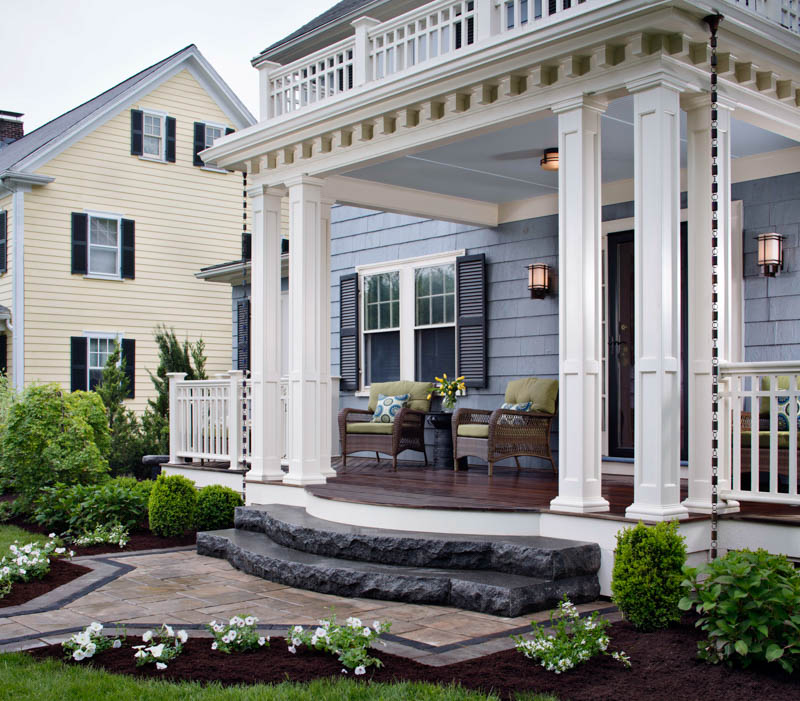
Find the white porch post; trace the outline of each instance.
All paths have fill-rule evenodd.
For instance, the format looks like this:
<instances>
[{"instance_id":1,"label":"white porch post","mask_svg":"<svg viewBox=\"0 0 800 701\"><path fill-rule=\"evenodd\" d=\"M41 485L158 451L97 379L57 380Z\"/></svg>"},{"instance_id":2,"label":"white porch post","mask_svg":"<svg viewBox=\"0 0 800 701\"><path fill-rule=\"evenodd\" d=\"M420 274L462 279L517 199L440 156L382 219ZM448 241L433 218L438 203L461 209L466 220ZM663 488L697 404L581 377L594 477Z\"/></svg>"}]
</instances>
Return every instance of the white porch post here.
<instances>
[{"instance_id":1,"label":"white porch post","mask_svg":"<svg viewBox=\"0 0 800 701\"><path fill-rule=\"evenodd\" d=\"M607 104L585 96L552 107L559 117L559 342L560 346L559 435L559 496L550 502L553 509L575 512L607 511L610 505L601 495L601 400L602 392L601 369L601 170L600 166L601 116Z\"/></svg>"},{"instance_id":2,"label":"white porch post","mask_svg":"<svg viewBox=\"0 0 800 701\"><path fill-rule=\"evenodd\" d=\"M287 452L289 470L283 481L288 484L302 485L326 482L326 476L335 474L331 467L330 294L330 202L323 200L323 180L306 177L301 177L288 182L290 206L289 217L291 252L289 259L289 317L290 321L289 358L289 434Z\"/></svg>"},{"instance_id":3,"label":"white porch post","mask_svg":"<svg viewBox=\"0 0 800 701\"><path fill-rule=\"evenodd\" d=\"M175 465L178 461L178 453L183 440L180 434L182 426L181 413L181 409L178 405L178 383L184 381L186 377L186 373L175 372L171 373L167 373L169 380L169 451L170 455L169 462Z\"/></svg>"},{"instance_id":4,"label":"white porch post","mask_svg":"<svg viewBox=\"0 0 800 701\"><path fill-rule=\"evenodd\" d=\"M688 232L687 243L688 305L688 426L689 466L688 497L682 504L691 511L711 513L711 317L712 295L711 264L711 120L708 94L687 101L687 164ZM718 172L718 197L717 204L719 237L718 256L718 293L719 317L723 324L731 316L725 313L730 302L727 272L730 268L731 204L731 190L730 109L720 106L718 110L717 158ZM719 448L719 489L730 488L728 439L730 435L728 423L723 418L720 423ZM730 359L729 329L721 328L719 335L719 354L722 359ZM738 510L738 504L719 502L718 511L725 512Z\"/></svg>"},{"instance_id":5,"label":"white porch post","mask_svg":"<svg viewBox=\"0 0 800 701\"><path fill-rule=\"evenodd\" d=\"M268 481L282 480L284 476L281 466L280 441L281 416L280 379L280 336L282 332L280 321L281 191L258 186L249 190L253 219L251 262L251 359L252 381L252 445L251 468L247 476L248 481Z\"/></svg>"},{"instance_id":6,"label":"white porch post","mask_svg":"<svg viewBox=\"0 0 800 701\"><path fill-rule=\"evenodd\" d=\"M635 224L634 247L635 280L635 401L634 456L634 502L625 512L630 519L665 520L687 517L688 511L680 503L680 124L679 87L661 76L628 87L634 93L635 187Z\"/></svg>"}]
</instances>

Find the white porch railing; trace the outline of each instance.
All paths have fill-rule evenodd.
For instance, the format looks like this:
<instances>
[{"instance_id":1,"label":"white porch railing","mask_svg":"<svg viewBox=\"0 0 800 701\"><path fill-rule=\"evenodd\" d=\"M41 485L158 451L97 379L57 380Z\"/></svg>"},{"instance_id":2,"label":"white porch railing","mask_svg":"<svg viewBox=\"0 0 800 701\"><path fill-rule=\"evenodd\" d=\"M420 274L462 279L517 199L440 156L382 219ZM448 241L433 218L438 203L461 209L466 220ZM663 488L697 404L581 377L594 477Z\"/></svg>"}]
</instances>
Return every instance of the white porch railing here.
<instances>
[{"instance_id":1,"label":"white porch railing","mask_svg":"<svg viewBox=\"0 0 800 701\"><path fill-rule=\"evenodd\" d=\"M286 65L268 63L262 64L262 121L315 106L369 83L381 82L481 48L502 36L531 32L603 6L612 5L620 0L434 0L404 14L384 22L363 18L354 22L354 35ZM795 32L800 32L800 0L720 0L724 4L731 4L759 15Z\"/></svg>"},{"instance_id":2,"label":"white porch railing","mask_svg":"<svg viewBox=\"0 0 800 701\"><path fill-rule=\"evenodd\" d=\"M722 410L721 417L727 417L731 424L731 449L730 453L731 479L730 489L720 489L721 497L727 499L800 505L798 490L798 403L800 399L800 361L754 363L722 363L720 367Z\"/></svg>"}]
</instances>

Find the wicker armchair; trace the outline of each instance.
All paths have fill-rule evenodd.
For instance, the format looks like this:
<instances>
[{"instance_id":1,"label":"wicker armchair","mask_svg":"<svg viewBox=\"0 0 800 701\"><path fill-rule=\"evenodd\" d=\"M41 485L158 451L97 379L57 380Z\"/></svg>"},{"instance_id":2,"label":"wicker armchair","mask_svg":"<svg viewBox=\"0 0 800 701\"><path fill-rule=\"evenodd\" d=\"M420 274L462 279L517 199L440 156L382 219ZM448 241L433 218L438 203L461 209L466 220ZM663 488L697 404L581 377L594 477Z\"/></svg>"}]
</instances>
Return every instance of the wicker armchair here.
<instances>
[{"instance_id":1,"label":"wicker armchair","mask_svg":"<svg viewBox=\"0 0 800 701\"><path fill-rule=\"evenodd\" d=\"M368 409L345 408L340 411L338 418L342 457L342 467L346 468L347 454L365 451L374 452L379 462L381 452L392 457L393 469L397 471L397 456L405 450L422 451L426 467L428 463L424 439L424 429L425 417L431 405L427 398L430 388L430 383L402 382L376 383L371 386ZM409 402L410 406L399 411L392 423L374 423L370 421L376 406L378 395L395 396L408 393L410 395Z\"/></svg>"},{"instance_id":2,"label":"wicker armchair","mask_svg":"<svg viewBox=\"0 0 800 701\"><path fill-rule=\"evenodd\" d=\"M480 457L488 462L488 473L492 476L494 463L505 458L513 457L519 470L519 456L539 457L549 461L554 472L557 471L550 447L550 431L557 412L558 381L532 378L510 382L506 392L506 403L523 403L532 400L534 411L524 412L498 408L493 411L463 408L456 411L452 423L454 454L454 469L458 470L459 460L468 456Z\"/></svg>"}]
</instances>

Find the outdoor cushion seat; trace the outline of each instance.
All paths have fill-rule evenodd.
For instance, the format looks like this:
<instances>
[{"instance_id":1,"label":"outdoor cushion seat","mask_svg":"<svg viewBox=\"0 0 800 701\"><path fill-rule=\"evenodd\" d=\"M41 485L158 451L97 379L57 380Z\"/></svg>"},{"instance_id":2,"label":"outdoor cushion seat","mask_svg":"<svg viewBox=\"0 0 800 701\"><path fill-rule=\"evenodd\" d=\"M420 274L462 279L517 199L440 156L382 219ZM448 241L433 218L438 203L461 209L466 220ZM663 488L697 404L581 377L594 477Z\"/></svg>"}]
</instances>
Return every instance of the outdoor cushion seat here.
<instances>
[{"instance_id":1,"label":"outdoor cushion seat","mask_svg":"<svg viewBox=\"0 0 800 701\"><path fill-rule=\"evenodd\" d=\"M457 431L458 436L474 438L479 438L488 439L489 429L488 424L463 424L458 426Z\"/></svg>"},{"instance_id":2,"label":"outdoor cushion seat","mask_svg":"<svg viewBox=\"0 0 800 701\"><path fill-rule=\"evenodd\" d=\"M425 451L424 432L425 415L430 410L430 383L409 381L392 381L394 382L373 383L370 388L370 398L366 409L345 408L340 411L338 419L342 456L342 469L346 468L348 455L357 452L367 451L374 452L380 461L380 452L392 456L393 466L397 470L397 457L402 451L411 450L422 452L427 466L427 456ZM404 408L399 409L391 422L380 423L371 421L378 403L379 394L388 397L409 396Z\"/></svg>"},{"instance_id":3,"label":"outdoor cushion seat","mask_svg":"<svg viewBox=\"0 0 800 701\"><path fill-rule=\"evenodd\" d=\"M377 434L390 435L393 430L393 423L382 423L369 421L371 422L356 422L348 423L346 427L346 432L352 434Z\"/></svg>"},{"instance_id":4,"label":"outdoor cushion seat","mask_svg":"<svg viewBox=\"0 0 800 701\"><path fill-rule=\"evenodd\" d=\"M778 431L778 449L788 449L789 445L790 435L788 431ZM763 430L759 432L759 448L770 448L770 432ZM751 431L742 431L741 436L741 443L742 447L751 447ZM798 436L798 442L800 445L800 433Z\"/></svg>"},{"instance_id":5,"label":"outdoor cushion seat","mask_svg":"<svg viewBox=\"0 0 800 701\"><path fill-rule=\"evenodd\" d=\"M493 411L463 408L458 409L454 414L452 422L454 459L454 469L458 470L460 459L473 455L488 461L488 475L492 475L494 463L505 458L514 457L518 469L520 469L519 456L539 457L549 461L555 473L556 468L550 447L550 433L553 419L557 413L558 380L530 377L509 381L505 394L505 405L530 406L525 412L504 406Z\"/></svg>"}]
</instances>

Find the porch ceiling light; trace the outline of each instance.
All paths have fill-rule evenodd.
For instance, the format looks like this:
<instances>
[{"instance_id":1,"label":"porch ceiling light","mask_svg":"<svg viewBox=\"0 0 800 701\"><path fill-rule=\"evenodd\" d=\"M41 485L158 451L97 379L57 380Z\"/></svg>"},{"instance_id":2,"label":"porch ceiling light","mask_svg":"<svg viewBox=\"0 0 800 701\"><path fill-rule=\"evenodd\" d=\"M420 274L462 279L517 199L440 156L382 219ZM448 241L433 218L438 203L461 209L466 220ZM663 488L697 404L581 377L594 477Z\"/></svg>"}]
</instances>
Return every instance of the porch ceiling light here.
<instances>
[{"instance_id":1,"label":"porch ceiling light","mask_svg":"<svg viewBox=\"0 0 800 701\"><path fill-rule=\"evenodd\" d=\"M782 270L784 266L783 257L783 247L784 235L774 233L762 233L757 236L758 246L758 264L761 268L762 275L768 277L775 277L778 272Z\"/></svg>"},{"instance_id":2,"label":"porch ceiling light","mask_svg":"<svg viewBox=\"0 0 800 701\"><path fill-rule=\"evenodd\" d=\"M540 162L541 168L548 171L557 171L559 168L559 152L558 148L549 148L544 150L543 156Z\"/></svg>"},{"instance_id":3,"label":"porch ceiling light","mask_svg":"<svg viewBox=\"0 0 800 701\"><path fill-rule=\"evenodd\" d=\"M532 299L543 299L549 293L550 285L550 267L546 264L538 263L540 264L532 264L528 266L528 286Z\"/></svg>"}]
</instances>

